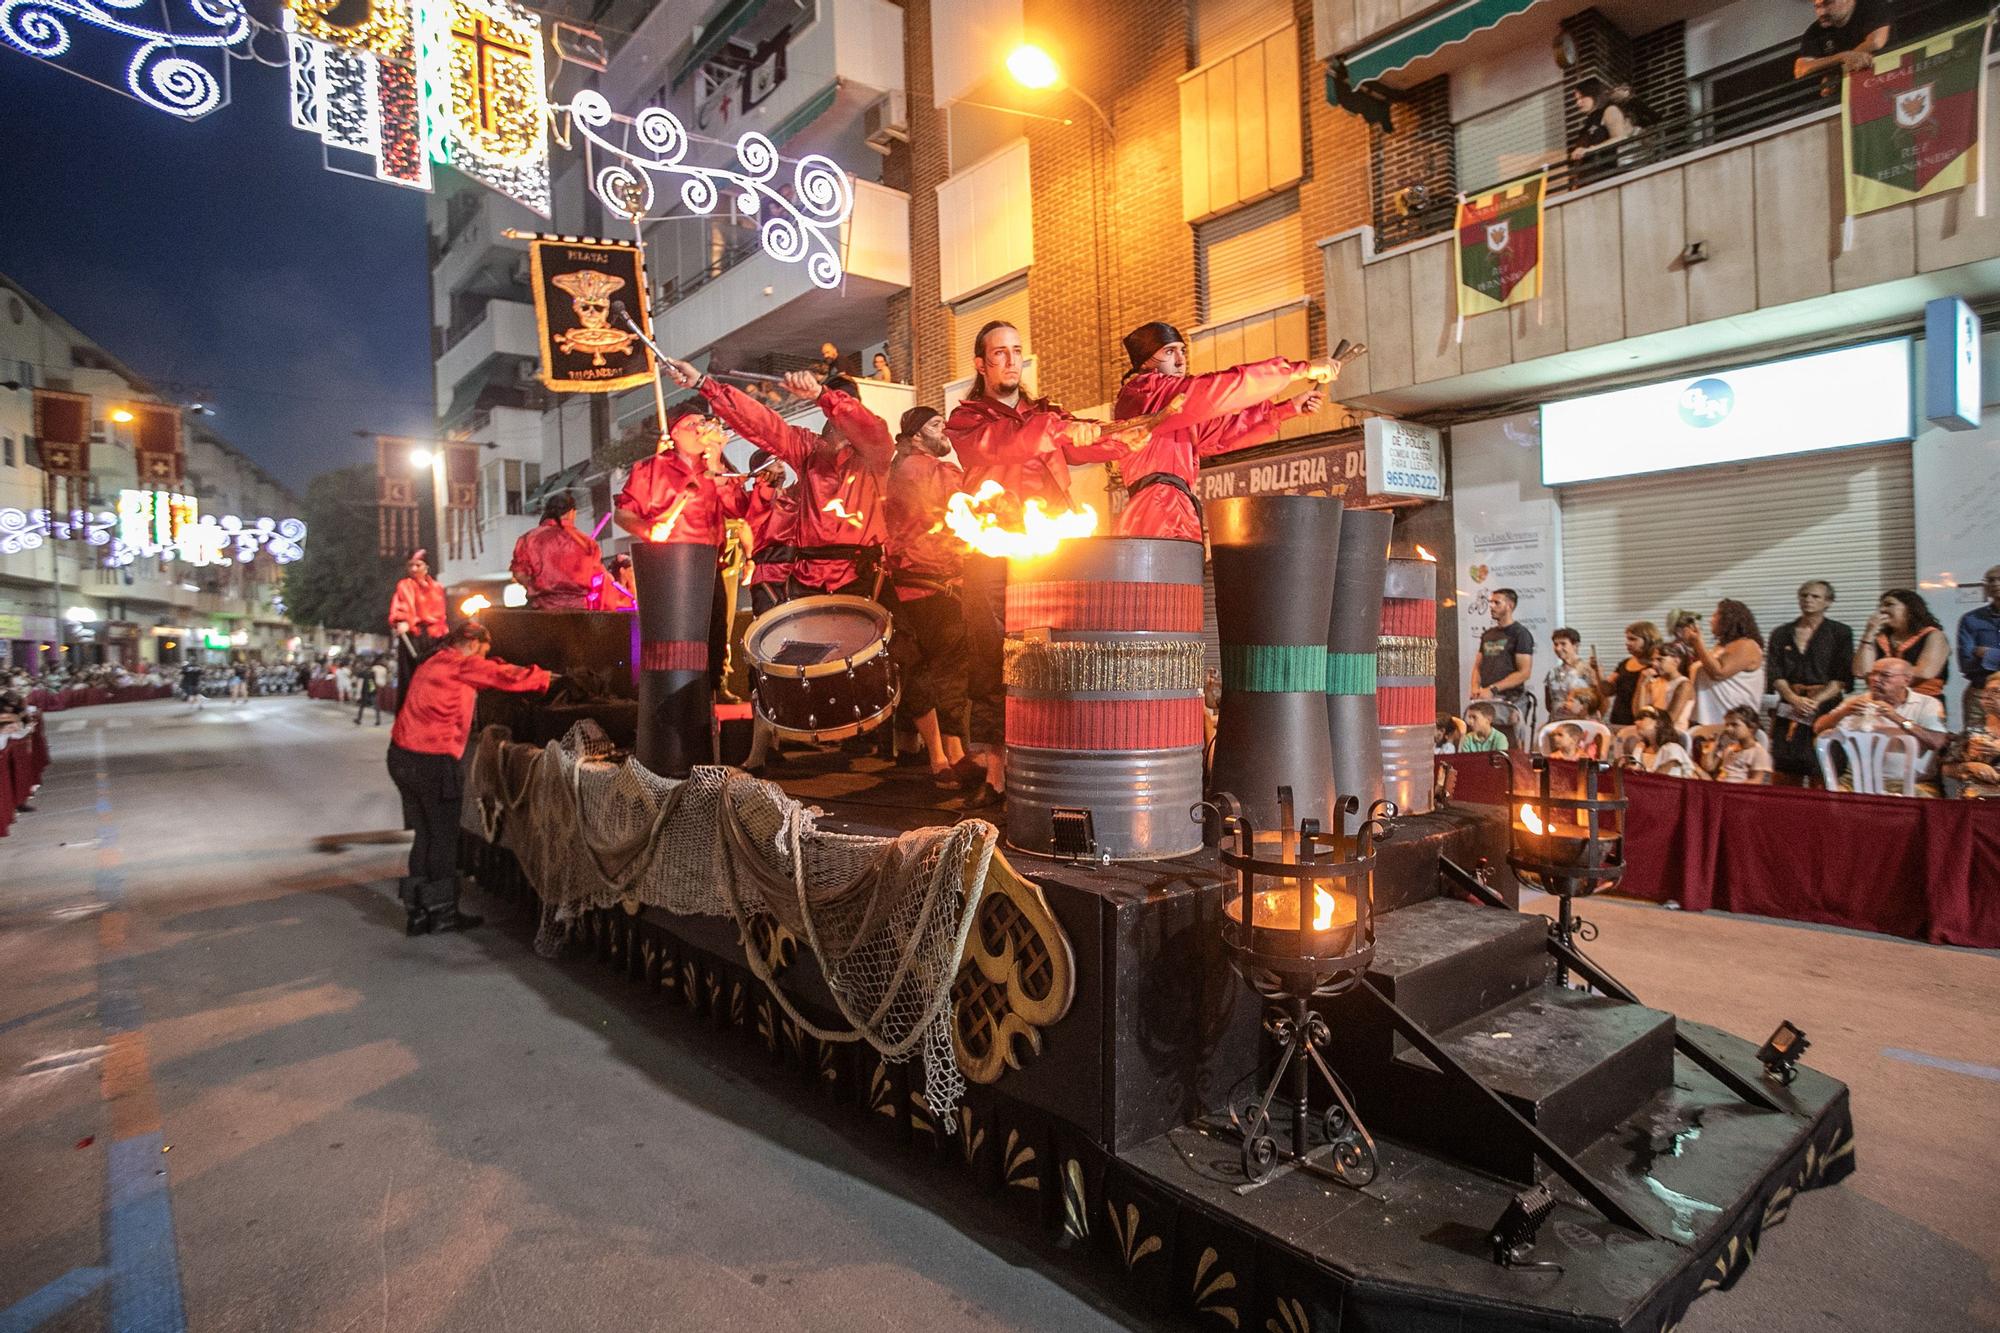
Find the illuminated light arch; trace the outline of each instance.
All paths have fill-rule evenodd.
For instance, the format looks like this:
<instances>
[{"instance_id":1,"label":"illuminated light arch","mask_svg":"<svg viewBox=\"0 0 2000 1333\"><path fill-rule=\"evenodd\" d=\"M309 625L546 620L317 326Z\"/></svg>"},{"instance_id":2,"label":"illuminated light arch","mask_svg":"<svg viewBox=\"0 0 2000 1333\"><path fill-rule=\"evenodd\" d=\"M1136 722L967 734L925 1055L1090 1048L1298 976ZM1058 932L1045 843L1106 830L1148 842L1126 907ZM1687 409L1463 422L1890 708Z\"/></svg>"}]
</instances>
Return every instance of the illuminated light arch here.
<instances>
[{"instance_id":1,"label":"illuminated light arch","mask_svg":"<svg viewBox=\"0 0 2000 1333\"><path fill-rule=\"evenodd\" d=\"M161 0L146 7L146 17L158 16L158 27L142 21L135 0L0 0L0 39L18 51L179 118L197 120L229 101L229 56L252 37L252 23L239 0Z\"/></svg>"}]
</instances>

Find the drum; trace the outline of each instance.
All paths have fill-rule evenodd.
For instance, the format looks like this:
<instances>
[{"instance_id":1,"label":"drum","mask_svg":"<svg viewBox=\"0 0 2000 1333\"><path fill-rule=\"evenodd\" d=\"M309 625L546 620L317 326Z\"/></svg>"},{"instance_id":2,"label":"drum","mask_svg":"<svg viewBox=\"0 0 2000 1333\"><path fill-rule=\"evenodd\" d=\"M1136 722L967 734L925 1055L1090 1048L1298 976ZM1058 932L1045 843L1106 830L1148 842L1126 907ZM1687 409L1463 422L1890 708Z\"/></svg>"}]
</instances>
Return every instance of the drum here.
<instances>
[{"instance_id":1,"label":"drum","mask_svg":"<svg viewBox=\"0 0 2000 1333\"><path fill-rule=\"evenodd\" d=\"M841 740L871 731L891 716L901 692L889 649L894 630L890 613L876 602L856 596L816 595L787 601L754 620L745 635L745 653L750 663L753 708L781 737L818 743Z\"/></svg>"}]
</instances>

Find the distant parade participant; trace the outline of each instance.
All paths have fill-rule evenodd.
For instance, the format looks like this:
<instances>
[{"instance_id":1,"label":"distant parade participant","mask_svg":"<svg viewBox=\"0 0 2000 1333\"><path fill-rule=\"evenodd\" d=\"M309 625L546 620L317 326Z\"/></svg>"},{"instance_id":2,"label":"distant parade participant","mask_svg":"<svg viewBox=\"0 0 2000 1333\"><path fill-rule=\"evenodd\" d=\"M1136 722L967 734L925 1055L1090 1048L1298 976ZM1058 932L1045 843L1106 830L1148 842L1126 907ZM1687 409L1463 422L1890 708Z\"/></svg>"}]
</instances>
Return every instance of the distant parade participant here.
<instances>
[{"instance_id":1,"label":"distant parade participant","mask_svg":"<svg viewBox=\"0 0 2000 1333\"><path fill-rule=\"evenodd\" d=\"M412 555L406 567L406 577L398 582L393 594L388 618L397 643L399 693L406 689L417 665L440 645L447 633L445 588L429 572L425 549L419 548Z\"/></svg>"},{"instance_id":2,"label":"distant parade participant","mask_svg":"<svg viewBox=\"0 0 2000 1333\"><path fill-rule=\"evenodd\" d=\"M1018 330L1002 320L983 324L973 343L975 378L969 394L951 413L944 429L965 470L964 489L975 493L988 480L998 481L1012 506L1036 498L1050 514L1070 511L1069 465L1123 458L1130 450L1122 440L1100 441L1101 423L1074 417L1046 399L1029 398L1022 389L1023 347ZM969 673L968 685L970 742L987 775L970 806L996 805L1004 797L1004 686L1003 681L1005 560L973 552L964 557L963 599L968 635Z\"/></svg>"},{"instance_id":3,"label":"distant parade participant","mask_svg":"<svg viewBox=\"0 0 2000 1333\"><path fill-rule=\"evenodd\" d=\"M759 616L785 601L785 589L794 569L798 500L785 483L785 467L774 461L758 471L749 488L745 516L752 538L750 591L753 616Z\"/></svg>"},{"instance_id":4,"label":"distant parade participant","mask_svg":"<svg viewBox=\"0 0 2000 1333\"><path fill-rule=\"evenodd\" d=\"M465 621L447 636L440 650L427 657L405 681L387 756L387 768L402 798L406 823L415 831L407 875L398 892L406 908L406 934L474 928L484 919L459 910L456 864L462 798L461 763L469 738L479 689L530 692L546 690L552 678L544 668L515 666L488 657L491 635L475 621Z\"/></svg>"},{"instance_id":5,"label":"distant parade participant","mask_svg":"<svg viewBox=\"0 0 2000 1333\"><path fill-rule=\"evenodd\" d=\"M703 545L718 553L726 535L727 520L744 516L745 497L739 482L726 474L720 455L724 434L721 424L695 399L680 404L670 419L667 435L654 455L637 461L614 502L614 520L618 527L642 541ZM729 614L719 576L714 584L709 633L709 666L712 686L720 687L725 662Z\"/></svg>"},{"instance_id":6,"label":"distant parade participant","mask_svg":"<svg viewBox=\"0 0 2000 1333\"><path fill-rule=\"evenodd\" d=\"M1120 535L1200 540L1203 532L1202 509L1196 492L1200 459L1271 440L1285 421L1320 410L1325 398L1319 387L1298 399L1272 400L1299 379L1308 379L1322 385L1337 379L1344 362L1330 356L1308 362L1276 357L1198 376L1188 374L1188 349L1182 334L1170 324L1154 321L1131 331L1122 341L1132 364L1116 401L1114 417L1124 419L1163 412L1178 399L1184 400L1122 467L1128 500L1117 521Z\"/></svg>"},{"instance_id":7,"label":"distant parade participant","mask_svg":"<svg viewBox=\"0 0 2000 1333\"><path fill-rule=\"evenodd\" d=\"M963 488L964 475L946 440L943 416L931 407L915 407L902 414L888 484L886 565L896 632L891 647L902 681L901 706L924 744L933 781L946 790L958 788L963 780L984 780L985 766L967 761L961 732L965 725L967 653L966 629L959 591L965 546L943 524L949 497Z\"/></svg>"},{"instance_id":8,"label":"distant parade participant","mask_svg":"<svg viewBox=\"0 0 2000 1333\"><path fill-rule=\"evenodd\" d=\"M517 539L510 562L512 577L527 592L527 606L537 610L577 610L589 608L593 587L601 588L604 569L598 544L575 527L576 500L566 489L549 496L544 502L540 523Z\"/></svg>"}]
</instances>

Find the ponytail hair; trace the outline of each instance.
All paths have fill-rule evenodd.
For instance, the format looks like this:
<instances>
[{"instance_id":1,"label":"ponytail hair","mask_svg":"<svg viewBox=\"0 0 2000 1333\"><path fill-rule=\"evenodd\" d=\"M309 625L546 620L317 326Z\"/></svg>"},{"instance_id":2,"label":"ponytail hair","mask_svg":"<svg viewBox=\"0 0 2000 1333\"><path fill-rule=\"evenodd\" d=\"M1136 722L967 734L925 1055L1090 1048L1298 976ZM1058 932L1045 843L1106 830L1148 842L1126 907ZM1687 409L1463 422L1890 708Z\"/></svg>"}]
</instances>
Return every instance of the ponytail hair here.
<instances>
[{"instance_id":1,"label":"ponytail hair","mask_svg":"<svg viewBox=\"0 0 2000 1333\"><path fill-rule=\"evenodd\" d=\"M985 342L990 334L999 329L1016 327L1009 320L997 319L988 321L980 327L975 336L972 350L975 361L983 360ZM981 398L985 396L984 376L975 369L974 381L966 396L968 398Z\"/></svg>"}]
</instances>

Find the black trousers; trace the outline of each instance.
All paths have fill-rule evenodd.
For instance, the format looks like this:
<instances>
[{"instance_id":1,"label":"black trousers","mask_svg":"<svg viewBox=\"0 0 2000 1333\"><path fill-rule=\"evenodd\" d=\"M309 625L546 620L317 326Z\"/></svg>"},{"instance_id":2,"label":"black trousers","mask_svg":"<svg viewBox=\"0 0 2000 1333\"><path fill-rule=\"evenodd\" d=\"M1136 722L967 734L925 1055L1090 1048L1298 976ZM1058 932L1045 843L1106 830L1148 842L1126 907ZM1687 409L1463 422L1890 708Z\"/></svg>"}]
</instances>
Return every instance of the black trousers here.
<instances>
[{"instance_id":1,"label":"black trousers","mask_svg":"<svg viewBox=\"0 0 2000 1333\"><path fill-rule=\"evenodd\" d=\"M355 720L358 724L369 707L374 706L376 713L376 721L380 723L381 711L379 698L372 674L363 678L360 690L360 697Z\"/></svg>"},{"instance_id":2,"label":"black trousers","mask_svg":"<svg viewBox=\"0 0 2000 1333\"><path fill-rule=\"evenodd\" d=\"M973 744L999 745L1004 743L1005 691L1003 673L1007 561L975 553L966 555L963 565L962 604L967 638L969 739Z\"/></svg>"},{"instance_id":3,"label":"black trousers","mask_svg":"<svg viewBox=\"0 0 2000 1333\"><path fill-rule=\"evenodd\" d=\"M415 833L409 860L409 876L426 882L454 880L456 874L459 827L462 803L461 761L453 756L414 752L391 743L386 764L403 802L406 823Z\"/></svg>"},{"instance_id":4,"label":"black trousers","mask_svg":"<svg viewBox=\"0 0 2000 1333\"><path fill-rule=\"evenodd\" d=\"M407 694L416 666L435 652L444 642L443 637L418 637L417 632L413 630L405 634L396 635L398 670L396 708L400 710L402 700ZM415 653L410 647L415 644Z\"/></svg>"},{"instance_id":5,"label":"black trousers","mask_svg":"<svg viewBox=\"0 0 2000 1333\"><path fill-rule=\"evenodd\" d=\"M899 593L891 607L896 627L891 653L898 666L902 688L900 711L913 718L935 709L942 732L963 736L967 729L967 637L963 606L955 590L910 597Z\"/></svg>"}]
</instances>

